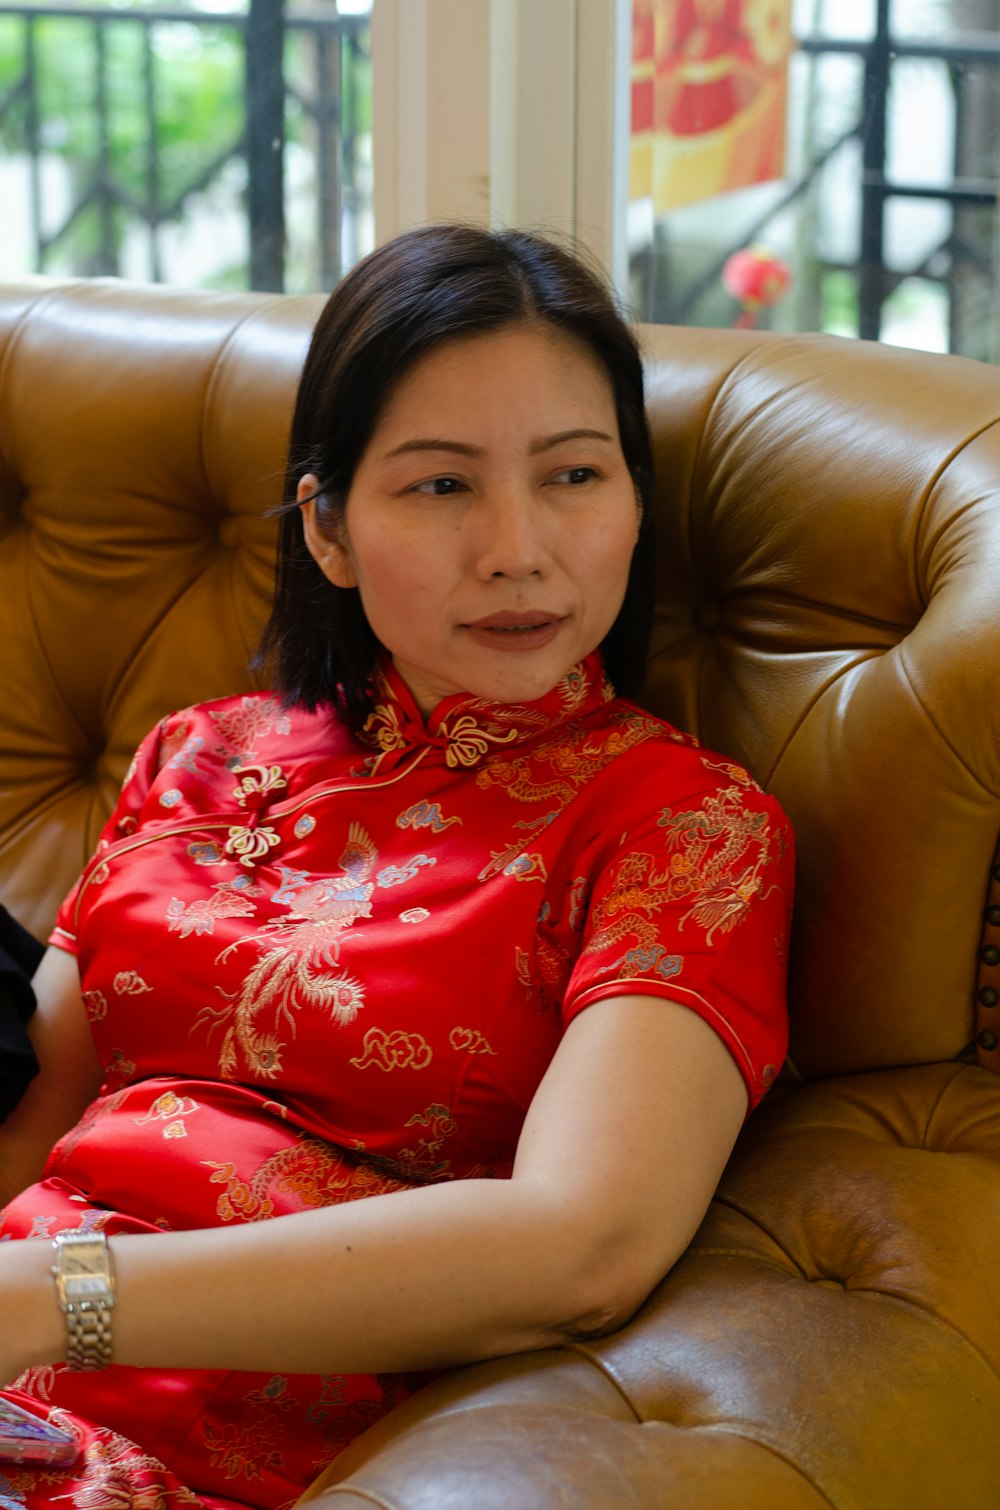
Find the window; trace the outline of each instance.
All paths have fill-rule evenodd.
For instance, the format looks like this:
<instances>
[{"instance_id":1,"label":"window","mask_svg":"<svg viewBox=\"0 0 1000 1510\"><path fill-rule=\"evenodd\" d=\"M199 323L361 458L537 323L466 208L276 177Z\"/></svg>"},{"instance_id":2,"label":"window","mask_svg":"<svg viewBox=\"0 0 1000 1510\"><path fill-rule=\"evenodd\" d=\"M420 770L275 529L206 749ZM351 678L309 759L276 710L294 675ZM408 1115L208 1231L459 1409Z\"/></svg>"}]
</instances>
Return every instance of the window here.
<instances>
[{"instance_id":1,"label":"window","mask_svg":"<svg viewBox=\"0 0 1000 1510\"><path fill-rule=\"evenodd\" d=\"M720 114L750 110L754 98L742 60L770 63L773 80L788 87L782 113L774 112L784 156L776 174L760 141L761 181L716 194L709 162L682 202L658 209L651 193L634 195L629 208L630 293L641 319L702 325L757 323L784 330L823 330L997 361L997 191L1000 84L1000 0L686 0L633 0L633 158L649 113L649 18L655 10L661 28L653 58L654 89L659 88L657 128L672 126L662 94L686 75L669 53L688 42L688 77L703 84L702 143L720 130ZM688 119L666 150L694 152L699 122ZM687 96L689 112L699 103L696 87Z\"/></svg>"},{"instance_id":2,"label":"window","mask_svg":"<svg viewBox=\"0 0 1000 1510\"><path fill-rule=\"evenodd\" d=\"M327 288L372 245L369 0L350 0L300 13L275 0L168 7L148 0L28 3L0 3L0 201L4 205L5 235L0 241L0 273L109 274L203 286L306 289Z\"/></svg>"}]
</instances>

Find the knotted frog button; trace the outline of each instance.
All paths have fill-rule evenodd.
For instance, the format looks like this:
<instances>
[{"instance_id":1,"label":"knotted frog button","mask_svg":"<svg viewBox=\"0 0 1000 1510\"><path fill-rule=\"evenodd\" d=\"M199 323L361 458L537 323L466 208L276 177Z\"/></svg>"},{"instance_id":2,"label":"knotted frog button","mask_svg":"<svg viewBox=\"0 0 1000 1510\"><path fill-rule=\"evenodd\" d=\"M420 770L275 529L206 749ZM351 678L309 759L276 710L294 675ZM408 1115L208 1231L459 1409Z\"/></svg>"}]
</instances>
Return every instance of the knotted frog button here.
<instances>
[{"instance_id":1,"label":"knotted frog button","mask_svg":"<svg viewBox=\"0 0 1000 1510\"><path fill-rule=\"evenodd\" d=\"M266 826L257 828L235 826L229 829L224 852L232 857L238 857L240 864L249 868L269 853L270 849L278 845L280 841L278 834L272 829Z\"/></svg>"},{"instance_id":2,"label":"knotted frog button","mask_svg":"<svg viewBox=\"0 0 1000 1510\"><path fill-rule=\"evenodd\" d=\"M245 764L234 767L234 774L241 776L243 780L233 789L233 796L240 806L254 810L264 806L270 794L287 787L287 781L279 765L268 766Z\"/></svg>"}]
</instances>

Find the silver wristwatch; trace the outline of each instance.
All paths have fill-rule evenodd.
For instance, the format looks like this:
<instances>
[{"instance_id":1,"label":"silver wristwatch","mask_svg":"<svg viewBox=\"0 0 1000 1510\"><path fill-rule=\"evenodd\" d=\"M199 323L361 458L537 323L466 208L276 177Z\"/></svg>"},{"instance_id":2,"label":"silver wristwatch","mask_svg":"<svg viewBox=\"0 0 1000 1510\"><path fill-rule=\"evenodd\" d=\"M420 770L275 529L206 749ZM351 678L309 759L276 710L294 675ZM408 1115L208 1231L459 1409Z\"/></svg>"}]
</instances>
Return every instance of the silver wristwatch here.
<instances>
[{"instance_id":1,"label":"silver wristwatch","mask_svg":"<svg viewBox=\"0 0 1000 1510\"><path fill-rule=\"evenodd\" d=\"M53 1242L55 1258L52 1268L59 1303L67 1319L68 1339L67 1361L72 1371L104 1369L110 1364L112 1349L111 1313L115 1303L115 1279L107 1238L101 1233L58 1235Z\"/></svg>"}]
</instances>

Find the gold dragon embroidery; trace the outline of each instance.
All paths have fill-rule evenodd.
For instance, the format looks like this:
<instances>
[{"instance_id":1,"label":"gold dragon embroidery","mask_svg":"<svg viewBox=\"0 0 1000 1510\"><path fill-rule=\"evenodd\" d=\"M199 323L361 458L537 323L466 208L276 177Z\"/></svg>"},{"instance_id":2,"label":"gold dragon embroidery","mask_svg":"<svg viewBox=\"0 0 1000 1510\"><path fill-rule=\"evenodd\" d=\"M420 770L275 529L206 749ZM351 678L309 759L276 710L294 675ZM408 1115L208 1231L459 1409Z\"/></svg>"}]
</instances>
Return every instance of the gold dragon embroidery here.
<instances>
[{"instance_id":1,"label":"gold dragon embroidery","mask_svg":"<svg viewBox=\"0 0 1000 1510\"><path fill-rule=\"evenodd\" d=\"M586 952L596 952L628 938L638 945L621 963L626 966L634 954L657 950L658 931L652 919L667 903L691 902L677 923L680 931L690 920L702 928L710 945L716 931L727 932L736 927L763 886L762 870L770 863L770 828L766 812L745 807L742 791L734 785L706 796L700 808L677 813L665 808L659 819L669 857L666 867L658 869L655 857L640 850L626 856L619 864L611 887L594 907L594 933Z\"/></svg>"},{"instance_id":2,"label":"gold dragon embroidery","mask_svg":"<svg viewBox=\"0 0 1000 1510\"><path fill-rule=\"evenodd\" d=\"M247 1179L243 1178L234 1162L204 1162L211 1171L209 1182L224 1187L216 1203L217 1214L222 1222L257 1222L274 1217L277 1199L282 1196L294 1198L301 1209L314 1209L404 1188L404 1183L377 1168L374 1162L355 1158L315 1138L303 1137L296 1144L271 1156Z\"/></svg>"},{"instance_id":3,"label":"gold dragon embroidery","mask_svg":"<svg viewBox=\"0 0 1000 1510\"><path fill-rule=\"evenodd\" d=\"M536 748L508 760L498 754L487 760L475 778L479 788L500 787L511 800L521 803L551 802L549 812L536 820L520 820L514 825L518 832L503 849L491 852L491 860L477 876L481 882L503 873L525 880L527 872L516 862L538 829L546 827L607 764L650 737L663 734L663 726L652 719L626 712L618 724L603 736L581 740L579 730L571 728ZM688 736L680 736L687 743L691 742Z\"/></svg>"}]
</instances>

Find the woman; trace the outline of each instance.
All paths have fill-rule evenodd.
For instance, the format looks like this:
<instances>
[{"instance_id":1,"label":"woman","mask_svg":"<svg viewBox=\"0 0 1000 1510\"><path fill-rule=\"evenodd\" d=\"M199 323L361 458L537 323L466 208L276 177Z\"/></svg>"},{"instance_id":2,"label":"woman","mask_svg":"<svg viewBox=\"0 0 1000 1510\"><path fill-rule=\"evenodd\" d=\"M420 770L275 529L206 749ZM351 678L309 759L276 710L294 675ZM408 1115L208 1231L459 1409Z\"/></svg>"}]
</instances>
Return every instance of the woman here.
<instances>
[{"instance_id":1,"label":"woman","mask_svg":"<svg viewBox=\"0 0 1000 1510\"><path fill-rule=\"evenodd\" d=\"M746 1111L761 1096L784 1052L783 956L791 891L789 833L780 812L741 769L619 697L638 683L651 611L651 465L639 357L603 286L568 253L529 235L452 227L414 231L371 255L333 293L314 335L293 420L275 608L265 640L280 693L230 699L170 716L142 745L97 853L62 910L39 976L34 1039L42 1071L2 1130L3 1228L0 1250L0 1371L12 1399L73 1426L86 1453L78 1467L49 1475L9 1467L0 1482L7 1504L283 1506L359 1431L441 1368L603 1333L625 1322L685 1247L703 1214ZM63 1299L90 1285L91 1313L63 1315L53 1283L53 1239Z\"/></svg>"}]
</instances>

